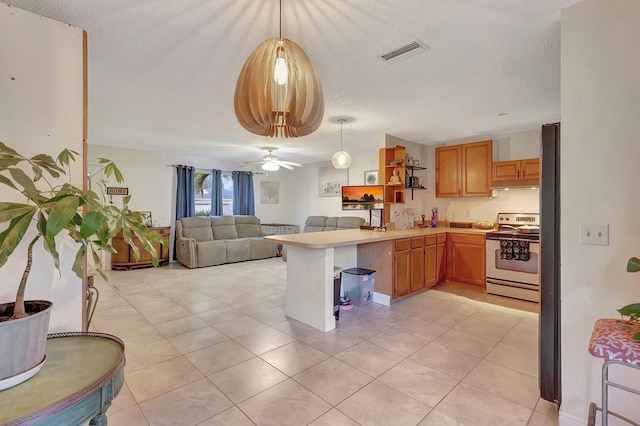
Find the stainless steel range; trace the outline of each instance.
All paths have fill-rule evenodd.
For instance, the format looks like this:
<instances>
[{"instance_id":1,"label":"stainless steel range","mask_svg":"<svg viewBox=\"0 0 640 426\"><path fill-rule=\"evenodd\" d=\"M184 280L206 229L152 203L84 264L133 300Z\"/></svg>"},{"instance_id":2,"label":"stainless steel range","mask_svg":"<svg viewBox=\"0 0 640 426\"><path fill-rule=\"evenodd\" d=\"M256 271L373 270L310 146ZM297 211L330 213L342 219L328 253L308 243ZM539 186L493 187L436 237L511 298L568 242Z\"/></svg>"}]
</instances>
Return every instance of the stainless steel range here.
<instances>
[{"instance_id":1,"label":"stainless steel range","mask_svg":"<svg viewBox=\"0 0 640 426\"><path fill-rule=\"evenodd\" d=\"M540 238L539 227L539 214L507 213L499 213L497 221L498 225L498 231L487 233L486 238L486 281L488 293L536 302L539 301L540 268L539 261L539 242Z\"/></svg>"}]
</instances>

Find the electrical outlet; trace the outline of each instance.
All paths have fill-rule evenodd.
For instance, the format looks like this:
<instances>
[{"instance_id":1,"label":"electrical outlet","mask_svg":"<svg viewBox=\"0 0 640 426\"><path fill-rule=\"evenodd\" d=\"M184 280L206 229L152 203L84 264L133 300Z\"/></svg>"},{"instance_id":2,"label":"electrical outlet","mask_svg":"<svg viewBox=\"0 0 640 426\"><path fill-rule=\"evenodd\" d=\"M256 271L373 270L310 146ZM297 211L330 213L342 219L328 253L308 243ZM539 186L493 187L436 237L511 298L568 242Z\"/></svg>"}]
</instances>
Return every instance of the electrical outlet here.
<instances>
[{"instance_id":1,"label":"electrical outlet","mask_svg":"<svg viewBox=\"0 0 640 426\"><path fill-rule=\"evenodd\" d=\"M605 245L605 246L609 245L609 225L596 225L580 224L580 244Z\"/></svg>"}]
</instances>

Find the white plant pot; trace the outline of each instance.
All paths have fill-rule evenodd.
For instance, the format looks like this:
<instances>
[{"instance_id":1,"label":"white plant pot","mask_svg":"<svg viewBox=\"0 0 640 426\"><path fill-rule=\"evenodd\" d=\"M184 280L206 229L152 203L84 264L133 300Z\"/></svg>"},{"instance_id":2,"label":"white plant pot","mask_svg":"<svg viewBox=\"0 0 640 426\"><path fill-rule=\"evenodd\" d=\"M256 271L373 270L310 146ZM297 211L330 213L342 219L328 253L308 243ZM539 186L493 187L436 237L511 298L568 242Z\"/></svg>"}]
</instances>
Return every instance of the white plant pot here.
<instances>
[{"instance_id":1,"label":"white plant pot","mask_svg":"<svg viewBox=\"0 0 640 426\"><path fill-rule=\"evenodd\" d=\"M16 385L28 379L39 370L45 358L45 351L50 315L52 308L52 303L48 301L35 300L33 301L25 301L25 309L29 316L21 319L0 322L0 386L8 387ZM0 316L12 316L14 307L14 303L0 304Z\"/></svg>"}]
</instances>

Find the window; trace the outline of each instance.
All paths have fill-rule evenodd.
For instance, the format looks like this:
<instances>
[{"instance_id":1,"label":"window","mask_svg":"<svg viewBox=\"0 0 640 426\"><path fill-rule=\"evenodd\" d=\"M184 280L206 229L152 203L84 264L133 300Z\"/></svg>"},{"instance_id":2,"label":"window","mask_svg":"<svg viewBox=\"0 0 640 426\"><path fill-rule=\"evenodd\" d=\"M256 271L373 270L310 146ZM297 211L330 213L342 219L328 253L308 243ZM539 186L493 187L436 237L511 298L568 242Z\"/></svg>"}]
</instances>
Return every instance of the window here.
<instances>
[{"instance_id":1,"label":"window","mask_svg":"<svg viewBox=\"0 0 640 426\"><path fill-rule=\"evenodd\" d=\"M211 174L207 172L196 172L194 176L194 184L195 212L197 216L211 216L211 201L212 187L211 189L212 179ZM222 172L222 179L223 215L233 215L233 184L231 172Z\"/></svg>"}]
</instances>

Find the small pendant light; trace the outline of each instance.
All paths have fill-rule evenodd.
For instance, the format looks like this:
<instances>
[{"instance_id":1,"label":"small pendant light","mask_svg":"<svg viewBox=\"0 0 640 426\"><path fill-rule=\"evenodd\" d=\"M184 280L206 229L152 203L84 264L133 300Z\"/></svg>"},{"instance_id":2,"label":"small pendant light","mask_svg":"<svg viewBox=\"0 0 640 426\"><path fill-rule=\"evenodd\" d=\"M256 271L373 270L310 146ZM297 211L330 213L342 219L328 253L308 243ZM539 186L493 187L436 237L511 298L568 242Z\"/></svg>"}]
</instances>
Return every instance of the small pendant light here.
<instances>
[{"instance_id":1,"label":"small pendant light","mask_svg":"<svg viewBox=\"0 0 640 426\"><path fill-rule=\"evenodd\" d=\"M343 150L343 123L347 121L344 117L337 120L340 124L340 150L333 155L332 160L333 167L337 169L348 169L351 164L351 157L347 152Z\"/></svg>"}]
</instances>

